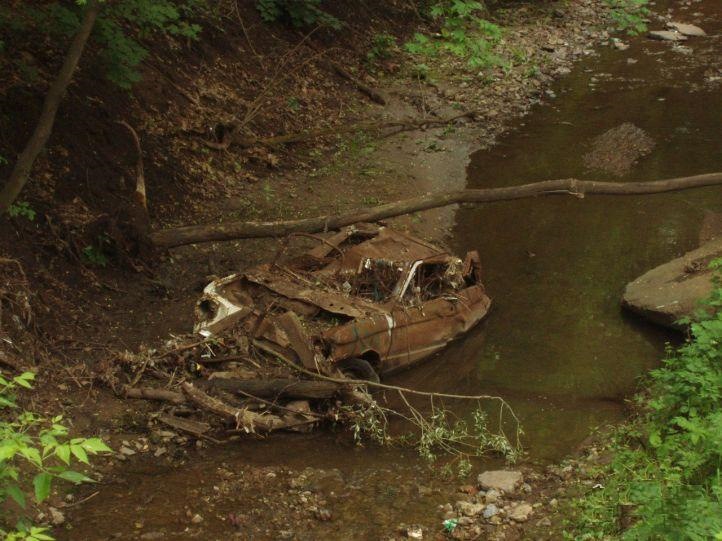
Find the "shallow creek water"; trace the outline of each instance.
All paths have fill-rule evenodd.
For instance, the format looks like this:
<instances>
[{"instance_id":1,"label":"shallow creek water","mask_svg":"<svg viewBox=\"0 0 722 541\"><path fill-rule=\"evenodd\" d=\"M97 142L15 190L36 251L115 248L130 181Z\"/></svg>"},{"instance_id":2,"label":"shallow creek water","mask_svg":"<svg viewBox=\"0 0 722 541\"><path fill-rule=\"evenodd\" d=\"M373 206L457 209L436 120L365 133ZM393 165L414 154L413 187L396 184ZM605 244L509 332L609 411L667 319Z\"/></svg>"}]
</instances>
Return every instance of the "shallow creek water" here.
<instances>
[{"instance_id":1,"label":"shallow creek water","mask_svg":"<svg viewBox=\"0 0 722 541\"><path fill-rule=\"evenodd\" d=\"M433 359L394 378L393 383L429 390L467 394L496 393L508 399L523 424L525 448L531 461L548 462L569 453L597 427L618 421L624 416L624 399L634 392L639 376L658 363L670 334L622 313L618 303L625 284L646 270L695 247L706 212L722 213L722 189L711 188L644 197L591 197L581 200L566 196L492 204L479 209L458 209L451 245L457 253L476 248L481 253L487 288L495 303L492 313L477 329ZM713 36L688 42L692 55L674 50L670 44L635 38L627 52L606 48L580 64L553 88L556 98L546 99L495 147L472 154L468 171L468 187L490 187L569 177L618 180L612 176L585 168L583 157L595 137L625 122L631 122L655 139L655 148L619 180L648 180L722 170L722 91L708 68L721 56L722 8L712 1L689 8L704 13L704 28ZM226 539L228 530L221 518L245 504L261 506L257 521L274 521L264 514L264 500L251 500L249 495L233 494L218 502L202 524L189 528L183 509L188 506L203 512L219 463L237 473L250 466L335 469L351 492L330 502L336 519L293 537L301 539L377 539L392 532L397 523L425 519L449 496L424 489L431 475L411 451L352 447L346 437L318 434L301 436L283 435L266 442L246 442L208 449L178 469L139 462L128 467L122 478L102 486L99 494L73 513L73 529L60 534L69 539L138 539L142 532L163 532L161 539Z\"/></svg>"}]
</instances>

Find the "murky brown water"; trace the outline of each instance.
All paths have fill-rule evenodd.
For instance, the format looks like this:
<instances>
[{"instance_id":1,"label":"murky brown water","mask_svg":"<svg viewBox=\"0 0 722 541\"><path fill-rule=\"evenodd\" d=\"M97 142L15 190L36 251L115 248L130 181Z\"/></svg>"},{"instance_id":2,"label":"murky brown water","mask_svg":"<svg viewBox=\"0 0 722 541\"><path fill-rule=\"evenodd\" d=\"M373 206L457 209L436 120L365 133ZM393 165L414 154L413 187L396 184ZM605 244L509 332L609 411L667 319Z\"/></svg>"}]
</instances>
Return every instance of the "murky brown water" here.
<instances>
[{"instance_id":1,"label":"murky brown water","mask_svg":"<svg viewBox=\"0 0 722 541\"><path fill-rule=\"evenodd\" d=\"M669 334L622 313L618 303L624 285L647 269L695 247L705 211L722 212L722 189L709 188L682 193L628 198L596 197L583 200L555 198L499 203L475 209L459 209L452 236L455 250L479 249L483 259L486 285L496 304L485 323L436 358L394 379L402 385L447 392L500 394L510 401L524 425L526 448L532 460L554 460L573 450L595 428L623 417L624 399L635 390L638 377L657 363ZM690 41L691 55L676 51L668 44L636 38L627 52L605 49L580 65L553 89L558 97L540 106L494 148L473 154L468 172L469 187L492 187L565 177L612 179L609 175L585 169L583 157L595 137L627 121L646 131L657 143L651 154L641 159L623 179L647 180L722 170L722 89L709 78L720 75L722 8L715 0L691 8L706 13L705 30L718 36ZM410 451L358 448L331 434L308 436L280 436L269 442L245 442L207 451L178 470L135 464L122 480L105 487L75 515L75 528L66 534L69 539L135 539L134 517L143 517L143 531L157 530L167 534L163 539L226 539L223 522L208 516L203 528L188 529L182 508L196 497L199 508L211 491L218 463L240 472L246 464L291 467L338 468L345 486L359 486L353 496L340 496L332 503L339 520L294 535L302 539L377 539L400 522L425 518L444 497L420 489L431 475ZM249 502L250 495L231 494L213 511L218 518ZM260 513L258 520L274 520Z\"/></svg>"}]
</instances>

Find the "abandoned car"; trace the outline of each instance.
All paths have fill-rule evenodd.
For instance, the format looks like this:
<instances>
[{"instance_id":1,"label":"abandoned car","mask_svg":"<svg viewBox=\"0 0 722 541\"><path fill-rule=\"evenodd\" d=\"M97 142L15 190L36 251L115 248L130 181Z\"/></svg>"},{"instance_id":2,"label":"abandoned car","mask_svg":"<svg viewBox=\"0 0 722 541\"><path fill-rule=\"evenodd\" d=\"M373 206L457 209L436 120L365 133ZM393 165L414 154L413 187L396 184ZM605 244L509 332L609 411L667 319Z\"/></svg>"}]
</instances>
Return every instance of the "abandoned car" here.
<instances>
[{"instance_id":1,"label":"abandoned car","mask_svg":"<svg viewBox=\"0 0 722 541\"><path fill-rule=\"evenodd\" d=\"M196 331L207 337L224 332L243 332L255 348L313 371L332 375L337 370L353 378L378 381L378 375L390 373L431 355L474 326L488 313L491 303L481 282L481 269L478 252L472 251L462 260L427 242L381 226L358 224L326 238L311 236L320 243L302 256L283 264L270 263L211 282L196 306Z\"/></svg>"}]
</instances>

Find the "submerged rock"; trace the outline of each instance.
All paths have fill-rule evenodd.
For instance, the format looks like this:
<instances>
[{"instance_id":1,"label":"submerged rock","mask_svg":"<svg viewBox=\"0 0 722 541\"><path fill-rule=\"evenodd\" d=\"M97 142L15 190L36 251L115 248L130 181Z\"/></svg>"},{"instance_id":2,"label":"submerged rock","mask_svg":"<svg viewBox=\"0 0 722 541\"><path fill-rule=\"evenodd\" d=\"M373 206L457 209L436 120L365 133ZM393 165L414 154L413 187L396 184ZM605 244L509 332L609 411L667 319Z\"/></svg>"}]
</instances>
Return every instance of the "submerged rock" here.
<instances>
[{"instance_id":1,"label":"submerged rock","mask_svg":"<svg viewBox=\"0 0 722 541\"><path fill-rule=\"evenodd\" d=\"M478 482L480 487L485 490L494 489L501 490L507 493L511 493L522 483L523 479L522 473L518 471L497 470L495 471L486 471L478 476Z\"/></svg>"},{"instance_id":2,"label":"submerged rock","mask_svg":"<svg viewBox=\"0 0 722 541\"><path fill-rule=\"evenodd\" d=\"M692 316L698 307L698 302L709 295L713 287L712 280L713 273L708 268L709 263L722 255L722 238L717 238L682 256L649 271L626 286L622 299L622 306L641 315L654 322L669 327L681 330L685 327L676 323L680 318Z\"/></svg>"}]
</instances>

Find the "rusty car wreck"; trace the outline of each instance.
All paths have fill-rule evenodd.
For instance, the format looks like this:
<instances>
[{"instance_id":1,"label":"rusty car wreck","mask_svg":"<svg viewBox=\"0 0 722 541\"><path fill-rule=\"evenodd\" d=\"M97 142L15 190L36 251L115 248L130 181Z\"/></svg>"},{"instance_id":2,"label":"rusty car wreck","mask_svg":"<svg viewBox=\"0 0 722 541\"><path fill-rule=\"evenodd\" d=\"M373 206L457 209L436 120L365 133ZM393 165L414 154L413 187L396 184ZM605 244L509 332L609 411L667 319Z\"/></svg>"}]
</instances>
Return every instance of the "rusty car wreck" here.
<instances>
[{"instance_id":1,"label":"rusty car wreck","mask_svg":"<svg viewBox=\"0 0 722 541\"><path fill-rule=\"evenodd\" d=\"M232 328L241 329L252 340L255 347L316 372L331 374L338 370L359 379L378 379L378 374L387 374L407 366L434 353L478 323L488 313L491 302L481 282L481 268L477 251L468 252L464 261L429 243L382 226L358 224L320 241L313 249L283 265L276 263L267 264L211 282L196 306L196 332L208 337Z\"/></svg>"}]
</instances>

